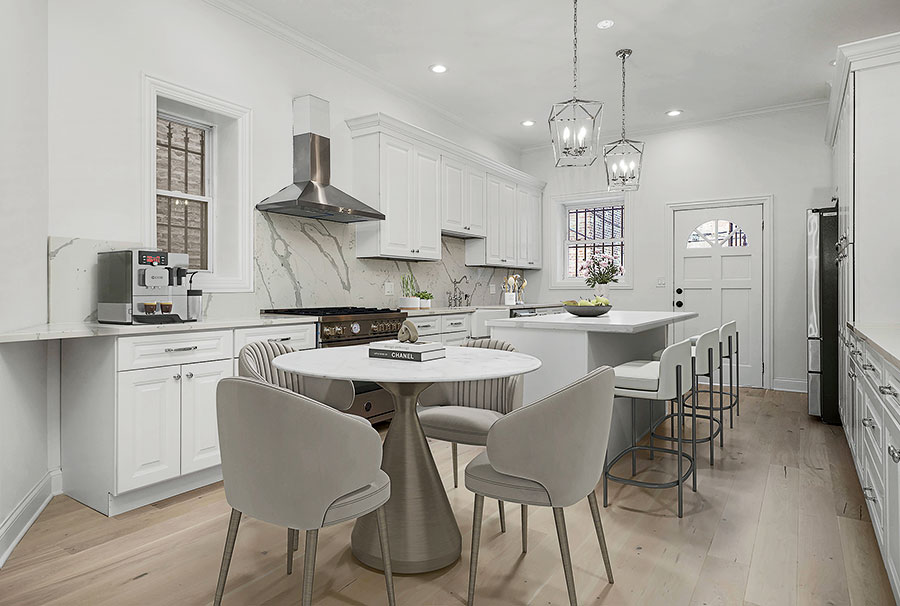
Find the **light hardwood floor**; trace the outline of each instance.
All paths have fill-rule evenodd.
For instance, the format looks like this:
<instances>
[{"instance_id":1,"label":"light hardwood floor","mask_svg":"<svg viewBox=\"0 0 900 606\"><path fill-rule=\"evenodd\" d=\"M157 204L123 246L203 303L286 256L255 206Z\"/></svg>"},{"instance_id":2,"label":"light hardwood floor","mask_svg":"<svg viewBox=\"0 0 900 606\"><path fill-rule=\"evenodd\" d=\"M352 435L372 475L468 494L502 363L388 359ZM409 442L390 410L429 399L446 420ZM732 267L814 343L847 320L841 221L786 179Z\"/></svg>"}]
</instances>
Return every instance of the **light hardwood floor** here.
<instances>
[{"instance_id":1,"label":"light hardwood floor","mask_svg":"<svg viewBox=\"0 0 900 606\"><path fill-rule=\"evenodd\" d=\"M738 604L764 606L783 604L892 604L893 599L842 430L808 418L805 395L745 389L742 410L710 470L705 449L700 449L698 493L685 492L685 518L675 517L675 490L655 491L611 484L609 508L601 509L616 582L608 585L586 501L566 510L579 604ZM54 498L0 571L0 604L89 604L93 605L206 604L212 600L229 514L221 483L109 519L64 496ZM486 506L477 589L477 604L566 604L566 592L551 510L530 507L528 555L521 555L518 507L507 505L508 532L500 535L497 506ZM295 574L285 576L285 530L244 517L239 533L223 604L299 604L303 548L295 554ZM463 486L453 490L449 444L434 442L432 447L463 535L463 556L455 565L431 574L395 577L398 605L457 605L465 603L473 496ZM382 575L358 564L349 552L350 522L320 531L314 603L324 605L386 604ZM658 460L639 460L645 477L659 476L673 466ZM459 447L461 467L481 449ZM628 460L618 472L627 474Z\"/></svg>"}]
</instances>

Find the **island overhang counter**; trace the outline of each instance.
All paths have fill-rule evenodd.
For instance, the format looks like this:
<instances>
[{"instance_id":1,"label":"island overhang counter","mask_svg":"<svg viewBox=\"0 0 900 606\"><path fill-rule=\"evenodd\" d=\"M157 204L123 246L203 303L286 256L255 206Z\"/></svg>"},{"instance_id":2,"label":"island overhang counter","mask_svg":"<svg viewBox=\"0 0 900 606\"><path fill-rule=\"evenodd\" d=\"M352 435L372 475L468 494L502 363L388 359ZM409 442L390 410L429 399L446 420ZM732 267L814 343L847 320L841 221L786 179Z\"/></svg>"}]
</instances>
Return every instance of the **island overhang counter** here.
<instances>
[{"instance_id":1,"label":"island overhang counter","mask_svg":"<svg viewBox=\"0 0 900 606\"><path fill-rule=\"evenodd\" d=\"M511 344L517 351L535 356L543 362L539 370L524 376L523 403L528 405L562 388L600 366L614 366L636 359L650 359L654 352L667 346L667 327L699 316L694 312L681 312L612 310L601 317L578 317L566 312L550 315L491 320L486 323L491 332L491 337ZM632 431L638 436L646 435L652 423L665 415L664 403L659 402L652 405L637 405L633 422L631 402L623 399L616 399L608 449L611 458L631 443Z\"/></svg>"}]
</instances>

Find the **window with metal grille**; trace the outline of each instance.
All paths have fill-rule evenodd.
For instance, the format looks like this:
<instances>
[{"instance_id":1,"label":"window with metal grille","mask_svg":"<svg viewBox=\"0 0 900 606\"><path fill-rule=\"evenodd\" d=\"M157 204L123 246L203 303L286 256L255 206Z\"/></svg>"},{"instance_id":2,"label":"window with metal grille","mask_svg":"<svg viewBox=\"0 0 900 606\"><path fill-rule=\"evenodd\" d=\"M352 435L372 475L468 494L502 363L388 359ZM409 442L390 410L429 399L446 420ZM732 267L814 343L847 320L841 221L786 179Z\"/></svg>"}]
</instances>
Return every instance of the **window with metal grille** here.
<instances>
[{"instance_id":1,"label":"window with metal grille","mask_svg":"<svg viewBox=\"0 0 900 606\"><path fill-rule=\"evenodd\" d=\"M578 268L581 263L595 254L610 254L618 264L624 266L625 262L625 207L623 203L617 202L610 204L585 206L581 204L566 207L566 235L564 243L564 256L566 267L566 278L576 278L583 277Z\"/></svg>"},{"instance_id":2,"label":"window with metal grille","mask_svg":"<svg viewBox=\"0 0 900 606\"><path fill-rule=\"evenodd\" d=\"M189 268L201 270L209 270L210 213L213 201L211 196L209 143L211 127L173 117L160 113L157 117L156 140L156 181L157 185L156 212L157 247L168 252L189 254Z\"/></svg>"}]
</instances>

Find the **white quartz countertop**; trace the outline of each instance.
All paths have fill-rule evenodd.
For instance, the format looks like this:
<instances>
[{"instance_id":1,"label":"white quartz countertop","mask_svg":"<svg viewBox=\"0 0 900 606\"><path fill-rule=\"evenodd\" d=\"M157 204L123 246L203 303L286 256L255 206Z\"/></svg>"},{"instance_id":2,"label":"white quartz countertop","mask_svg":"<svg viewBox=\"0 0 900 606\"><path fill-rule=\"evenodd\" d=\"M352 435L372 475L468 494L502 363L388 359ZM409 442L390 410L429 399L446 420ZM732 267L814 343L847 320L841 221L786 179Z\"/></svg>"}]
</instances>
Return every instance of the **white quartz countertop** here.
<instances>
[{"instance_id":1,"label":"white quartz countertop","mask_svg":"<svg viewBox=\"0 0 900 606\"><path fill-rule=\"evenodd\" d=\"M699 316L694 312L620 311L613 310L602 316L592 318L575 316L566 312L540 316L491 320L485 323L490 328L510 328L583 331L613 333L637 333L684 321Z\"/></svg>"},{"instance_id":2,"label":"white quartz countertop","mask_svg":"<svg viewBox=\"0 0 900 606\"><path fill-rule=\"evenodd\" d=\"M449 307L414 310L403 310L411 317L435 315L446 315L460 313L472 313L478 310L498 310L521 309L544 309L558 307L563 307L563 303L527 303L513 306L499 305L483 305L460 307Z\"/></svg>"},{"instance_id":3,"label":"white quartz countertop","mask_svg":"<svg viewBox=\"0 0 900 606\"><path fill-rule=\"evenodd\" d=\"M320 319L316 316L306 317L292 316L288 317L280 316L271 317L261 316L255 317L160 325L123 325L92 323L50 323L9 331L0 332L0 343L5 343L103 336L134 336L152 334L256 327L274 325L294 325L316 323Z\"/></svg>"},{"instance_id":4,"label":"white quartz countertop","mask_svg":"<svg viewBox=\"0 0 900 606\"><path fill-rule=\"evenodd\" d=\"M891 364L897 368L900 368L900 324L873 324L858 323L854 324L850 324L850 328L860 337L865 340L868 346L872 346Z\"/></svg>"}]
</instances>

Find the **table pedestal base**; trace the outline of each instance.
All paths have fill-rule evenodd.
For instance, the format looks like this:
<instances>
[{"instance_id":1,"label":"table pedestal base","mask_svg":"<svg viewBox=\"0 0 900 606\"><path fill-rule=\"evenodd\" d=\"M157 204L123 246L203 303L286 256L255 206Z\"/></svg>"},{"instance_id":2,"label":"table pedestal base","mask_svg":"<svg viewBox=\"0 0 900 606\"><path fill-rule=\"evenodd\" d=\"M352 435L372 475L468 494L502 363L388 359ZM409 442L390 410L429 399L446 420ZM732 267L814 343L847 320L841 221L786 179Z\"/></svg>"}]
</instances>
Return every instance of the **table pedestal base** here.
<instances>
[{"instance_id":1,"label":"table pedestal base","mask_svg":"<svg viewBox=\"0 0 900 606\"><path fill-rule=\"evenodd\" d=\"M431 383L378 383L393 395L395 412L384 443L382 469L391 477L391 497L385 506L393 573L421 573L439 569L454 563L461 555L461 535L425 436L418 419L416 408L418 395ZM376 519L373 513L358 519L351 534L352 554L365 565L383 570Z\"/></svg>"}]
</instances>

